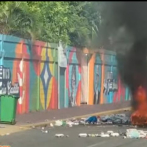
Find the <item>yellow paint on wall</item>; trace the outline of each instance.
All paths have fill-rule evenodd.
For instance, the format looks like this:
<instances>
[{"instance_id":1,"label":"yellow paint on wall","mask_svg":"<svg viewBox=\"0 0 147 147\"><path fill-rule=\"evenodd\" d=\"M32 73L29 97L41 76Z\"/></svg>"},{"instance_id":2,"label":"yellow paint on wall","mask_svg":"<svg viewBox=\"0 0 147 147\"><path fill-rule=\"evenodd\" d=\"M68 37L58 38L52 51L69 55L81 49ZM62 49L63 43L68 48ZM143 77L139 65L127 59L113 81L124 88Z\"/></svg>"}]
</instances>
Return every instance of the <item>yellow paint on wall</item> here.
<instances>
[{"instance_id":1,"label":"yellow paint on wall","mask_svg":"<svg viewBox=\"0 0 147 147\"><path fill-rule=\"evenodd\" d=\"M46 105L48 105L45 107L49 107L49 106L51 99L51 97L53 85L53 76L50 80L47 93L47 101Z\"/></svg>"},{"instance_id":2,"label":"yellow paint on wall","mask_svg":"<svg viewBox=\"0 0 147 147\"><path fill-rule=\"evenodd\" d=\"M40 73L41 75L44 65L44 63L41 63L40 66Z\"/></svg>"},{"instance_id":3,"label":"yellow paint on wall","mask_svg":"<svg viewBox=\"0 0 147 147\"><path fill-rule=\"evenodd\" d=\"M49 66L51 74L51 75L55 74L53 72L53 63L50 63Z\"/></svg>"},{"instance_id":4,"label":"yellow paint on wall","mask_svg":"<svg viewBox=\"0 0 147 147\"><path fill-rule=\"evenodd\" d=\"M43 84L41 78L40 79L40 102L42 106L43 109L45 109L45 97ZM41 63L40 66L40 72L41 74L44 67L44 63Z\"/></svg>"},{"instance_id":5,"label":"yellow paint on wall","mask_svg":"<svg viewBox=\"0 0 147 147\"><path fill-rule=\"evenodd\" d=\"M42 60L46 60L46 51L47 51L45 47L44 46L41 50L41 58ZM46 47L46 44L45 45Z\"/></svg>"},{"instance_id":6,"label":"yellow paint on wall","mask_svg":"<svg viewBox=\"0 0 147 147\"><path fill-rule=\"evenodd\" d=\"M45 100L44 89L42 81L40 79L40 102L42 106L43 109L45 109Z\"/></svg>"}]
</instances>

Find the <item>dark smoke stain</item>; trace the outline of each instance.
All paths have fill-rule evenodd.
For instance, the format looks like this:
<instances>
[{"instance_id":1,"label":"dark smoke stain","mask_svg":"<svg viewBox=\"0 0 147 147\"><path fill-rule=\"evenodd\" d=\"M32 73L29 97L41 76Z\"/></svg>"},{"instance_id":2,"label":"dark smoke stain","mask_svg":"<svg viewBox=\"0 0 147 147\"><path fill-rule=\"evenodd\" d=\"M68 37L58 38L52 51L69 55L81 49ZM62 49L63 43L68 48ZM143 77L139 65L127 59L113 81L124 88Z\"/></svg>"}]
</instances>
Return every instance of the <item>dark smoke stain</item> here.
<instances>
[{"instance_id":1,"label":"dark smoke stain","mask_svg":"<svg viewBox=\"0 0 147 147\"><path fill-rule=\"evenodd\" d=\"M123 82L127 85L128 85L133 95L139 86L142 86L147 89L147 58L146 60L147 52L147 2L104 2L106 3L102 3L102 19L103 17L102 23L103 23L101 28L100 29L100 36L101 34L100 44L104 46L107 49L112 48L110 49L114 49L117 53L118 67L119 73Z\"/></svg>"}]
</instances>

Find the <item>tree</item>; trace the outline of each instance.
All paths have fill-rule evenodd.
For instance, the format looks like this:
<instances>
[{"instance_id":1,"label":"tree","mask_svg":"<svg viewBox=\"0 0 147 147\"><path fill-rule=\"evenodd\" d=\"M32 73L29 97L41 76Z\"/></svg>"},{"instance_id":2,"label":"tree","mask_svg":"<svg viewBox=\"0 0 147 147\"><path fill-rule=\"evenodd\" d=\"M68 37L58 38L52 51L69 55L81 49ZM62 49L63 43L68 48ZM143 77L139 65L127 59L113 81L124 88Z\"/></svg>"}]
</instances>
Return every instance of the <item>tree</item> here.
<instances>
[{"instance_id":1,"label":"tree","mask_svg":"<svg viewBox=\"0 0 147 147\"><path fill-rule=\"evenodd\" d=\"M42 32L39 39L44 41L51 42L57 42L60 40L70 45L82 47L82 46L86 46L90 45L91 35L91 24L92 20L90 19L90 15L94 13L90 11L89 10L93 8L94 4L90 2L75 2L67 1L65 2L32 2L36 7L40 8L41 13L43 22L43 27L41 32ZM94 15L94 19L96 19L98 15L97 15L97 11ZM93 20L94 23L93 27L97 26L95 25L97 21ZM94 11L96 10L95 8ZM89 11L88 13L87 10Z\"/></svg>"},{"instance_id":2,"label":"tree","mask_svg":"<svg viewBox=\"0 0 147 147\"><path fill-rule=\"evenodd\" d=\"M39 14L39 10L29 6L27 2L1 2L0 7L1 11L0 16L0 28L2 34L17 35L15 36L22 37L27 39L31 39L40 35L37 34L39 29L39 25L41 25L41 23L39 23L39 19L41 18Z\"/></svg>"},{"instance_id":3,"label":"tree","mask_svg":"<svg viewBox=\"0 0 147 147\"><path fill-rule=\"evenodd\" d=\"M67 29L68 17L67 19L68 7L68 3L64 2L36 2L36 3L32 5L34 5L39 8L40 8L40 11L42 19L43 27L41 29L41 34L39 38L41 40L49 42L59 42L57 41L61 40L65 42L68 42Z\"/></svg>"},{"instance_id":4,"label":"tree","mask_svg":"<svg viewBox=\"0 0 147 147\"><path fill-rule=\"evenodd\" d=\"M71 21L74 25L73 24L74 31L69 33L70 39L72 43L72 45L85 46L90 48L95 47L99 46L98 45L97 43L99 38L99 29L101 22L101 15L99 10L100 6L100 3L98 2L74 2L76 3L75 5L77 6L73 6L73 2L71 2L71 6L72 5L74 9L73 13L76 14L76 17L74 18L75 15L74 14ZM72 21L73 19L73 23Z\"/></svg>"},{"instance_id":5,"label":"tree","mask_svg":"<svg viewBox=\"0 0 147 147\"><path fill-rule=\"evenodd\" d=\"M89 24L88 21L84 15L82 15L83 9L86 4L87 6L87 2L69 2L70 10L69 17L70 15L69 20L69 22L68 33L70 41L70 44L74 46L83 47L88 45L90 30Z\"/></svg>"},{"instance_id":6,"label":"tree","mask_svg":"<svg viewBox=\"0 0 147 147\"><path fill-rule=\"evenodd\" d=\"M51 42L58 43L60 39L65 43L71 45L81 47L85 46L90 47L93 42L94 38L96 38L99 33L100 18L100 14L97 8L98 3L88 2L76 2L72 1L56 2L33 2L30 1L26 2L0 2L0 27L1 31L0 33L13 35L24 38L28 39L37 40L41 40L47 42Z\"/></svg>"}]
</instances>

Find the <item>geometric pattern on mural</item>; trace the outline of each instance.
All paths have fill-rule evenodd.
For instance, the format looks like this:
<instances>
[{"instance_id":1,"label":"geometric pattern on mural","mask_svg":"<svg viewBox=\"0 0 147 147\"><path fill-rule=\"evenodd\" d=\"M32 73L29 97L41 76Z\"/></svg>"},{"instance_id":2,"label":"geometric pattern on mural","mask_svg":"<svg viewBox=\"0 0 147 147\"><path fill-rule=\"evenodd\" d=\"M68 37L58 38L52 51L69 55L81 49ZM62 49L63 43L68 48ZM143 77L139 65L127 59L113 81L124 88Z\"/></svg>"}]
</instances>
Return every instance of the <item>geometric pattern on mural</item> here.
<instances>
[{"instance_id":1,"label":"geometric pattern on mural","mask_svg":"<svg viewBox=\"0 0 147 147\"><path fill-rule=\"evenodd\" d=\"M43 69L41 73L40 77L42 81L42 84L44 92L45 106L45 110L48 106L47 107L48 103L47 105L48 94L49 84L52 77L50 70L49 63L48 62L44 62L43 65ZM46 50L46 60L49 61L48 52L48 50Z\"/></svg>"},{"instance_id":2,"label":"geometric pattern on mural","mask_svg":"<svg viewBox=\"0 0 147 147\"><path fill-rule=\"evenodd\" d=\"M10 69L12 74L12 82L20 82L20 90L22 98L19 100L17 108L17 113L21 114L24 113L28 113L29 111L33 111L45 109L58 109L58 70L57 49L53 47L49 48L47 43L43 42L38 42L34 42L35 44L33 49L31 51L27 41L17 37L5 35L2 46L4 50L6 58L2 59L3 60L2 65ZM93 63L92 67L90 66L88 67L90 72L88 74L91 76L95 75L90 74L94 67L95 71L94 64L100 64L99 73L95 76L100 76L101 77L94 80L92 84L93 86L93 94L88 94L88 103L91 98L94 102L94 89L96 92L96 104L100 102L97 101L99 92L100 94L100 100L103 99L103 103L111 103L129 99L129 89L123 86L121 82L120 78L118 78L118 73L115 67L111 65L114 61L111 55L107 57L110 66L99 63L98 59L92 62ZM73 106L79 106L81 102L81 91L85 93L85 90L81 90L81 65L80 64L81 57L79 53L76 48L70 47L67 51L68 64L66 70L66 85L65 92L66 94L64 99L66 103L66 107L69 107L69 99L73 100ZM118 91L108 91L107 83L107 73L113 72L114 76L114 82L116 79L118 86ZM25 74L25 76L18 81L18 72ZM36 61L36 56L40 61L41 58L41 62ZM105 87L105 91L101 90ZM107 52L103 54L107 54ZM93 77L91 79L95 79Z\"/></svg>"},{"instance_id":3,"label":"geometric pattern on mural","mask_svg":"<svg viewBox=\"0 0 147 147\"><path fill-rule=\"evenodd\" d=\"M50 73L49 64L46 64L45 62L43 70L40 76L42 81L44 91L45 97L45 105L46 107L47 97L47 88L48 90L50 80L52 75Z\"/></svg>"}]
</instances>

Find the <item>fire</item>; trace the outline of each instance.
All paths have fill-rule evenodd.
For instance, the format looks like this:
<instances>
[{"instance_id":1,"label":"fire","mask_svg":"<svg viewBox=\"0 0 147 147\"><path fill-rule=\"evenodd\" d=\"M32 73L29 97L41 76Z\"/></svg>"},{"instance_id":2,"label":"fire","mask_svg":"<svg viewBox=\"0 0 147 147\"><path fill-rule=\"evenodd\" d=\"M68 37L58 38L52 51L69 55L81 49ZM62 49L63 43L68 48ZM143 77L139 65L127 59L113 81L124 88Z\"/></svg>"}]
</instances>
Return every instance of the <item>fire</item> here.
<instances>
[{"instance_id":1,"label":"fire","mask_svg":"<svg viewBox=\"0 0 147 147\"><path fill-rule=\"evenodd\" d=\"M147 96L146 89L141 86L137 89L137 91L134 98L135 98L136 103L137 101L137 106L135 112L132 114L131 119L133 125L147 125Z\"/></svg>"}]
</instances>

